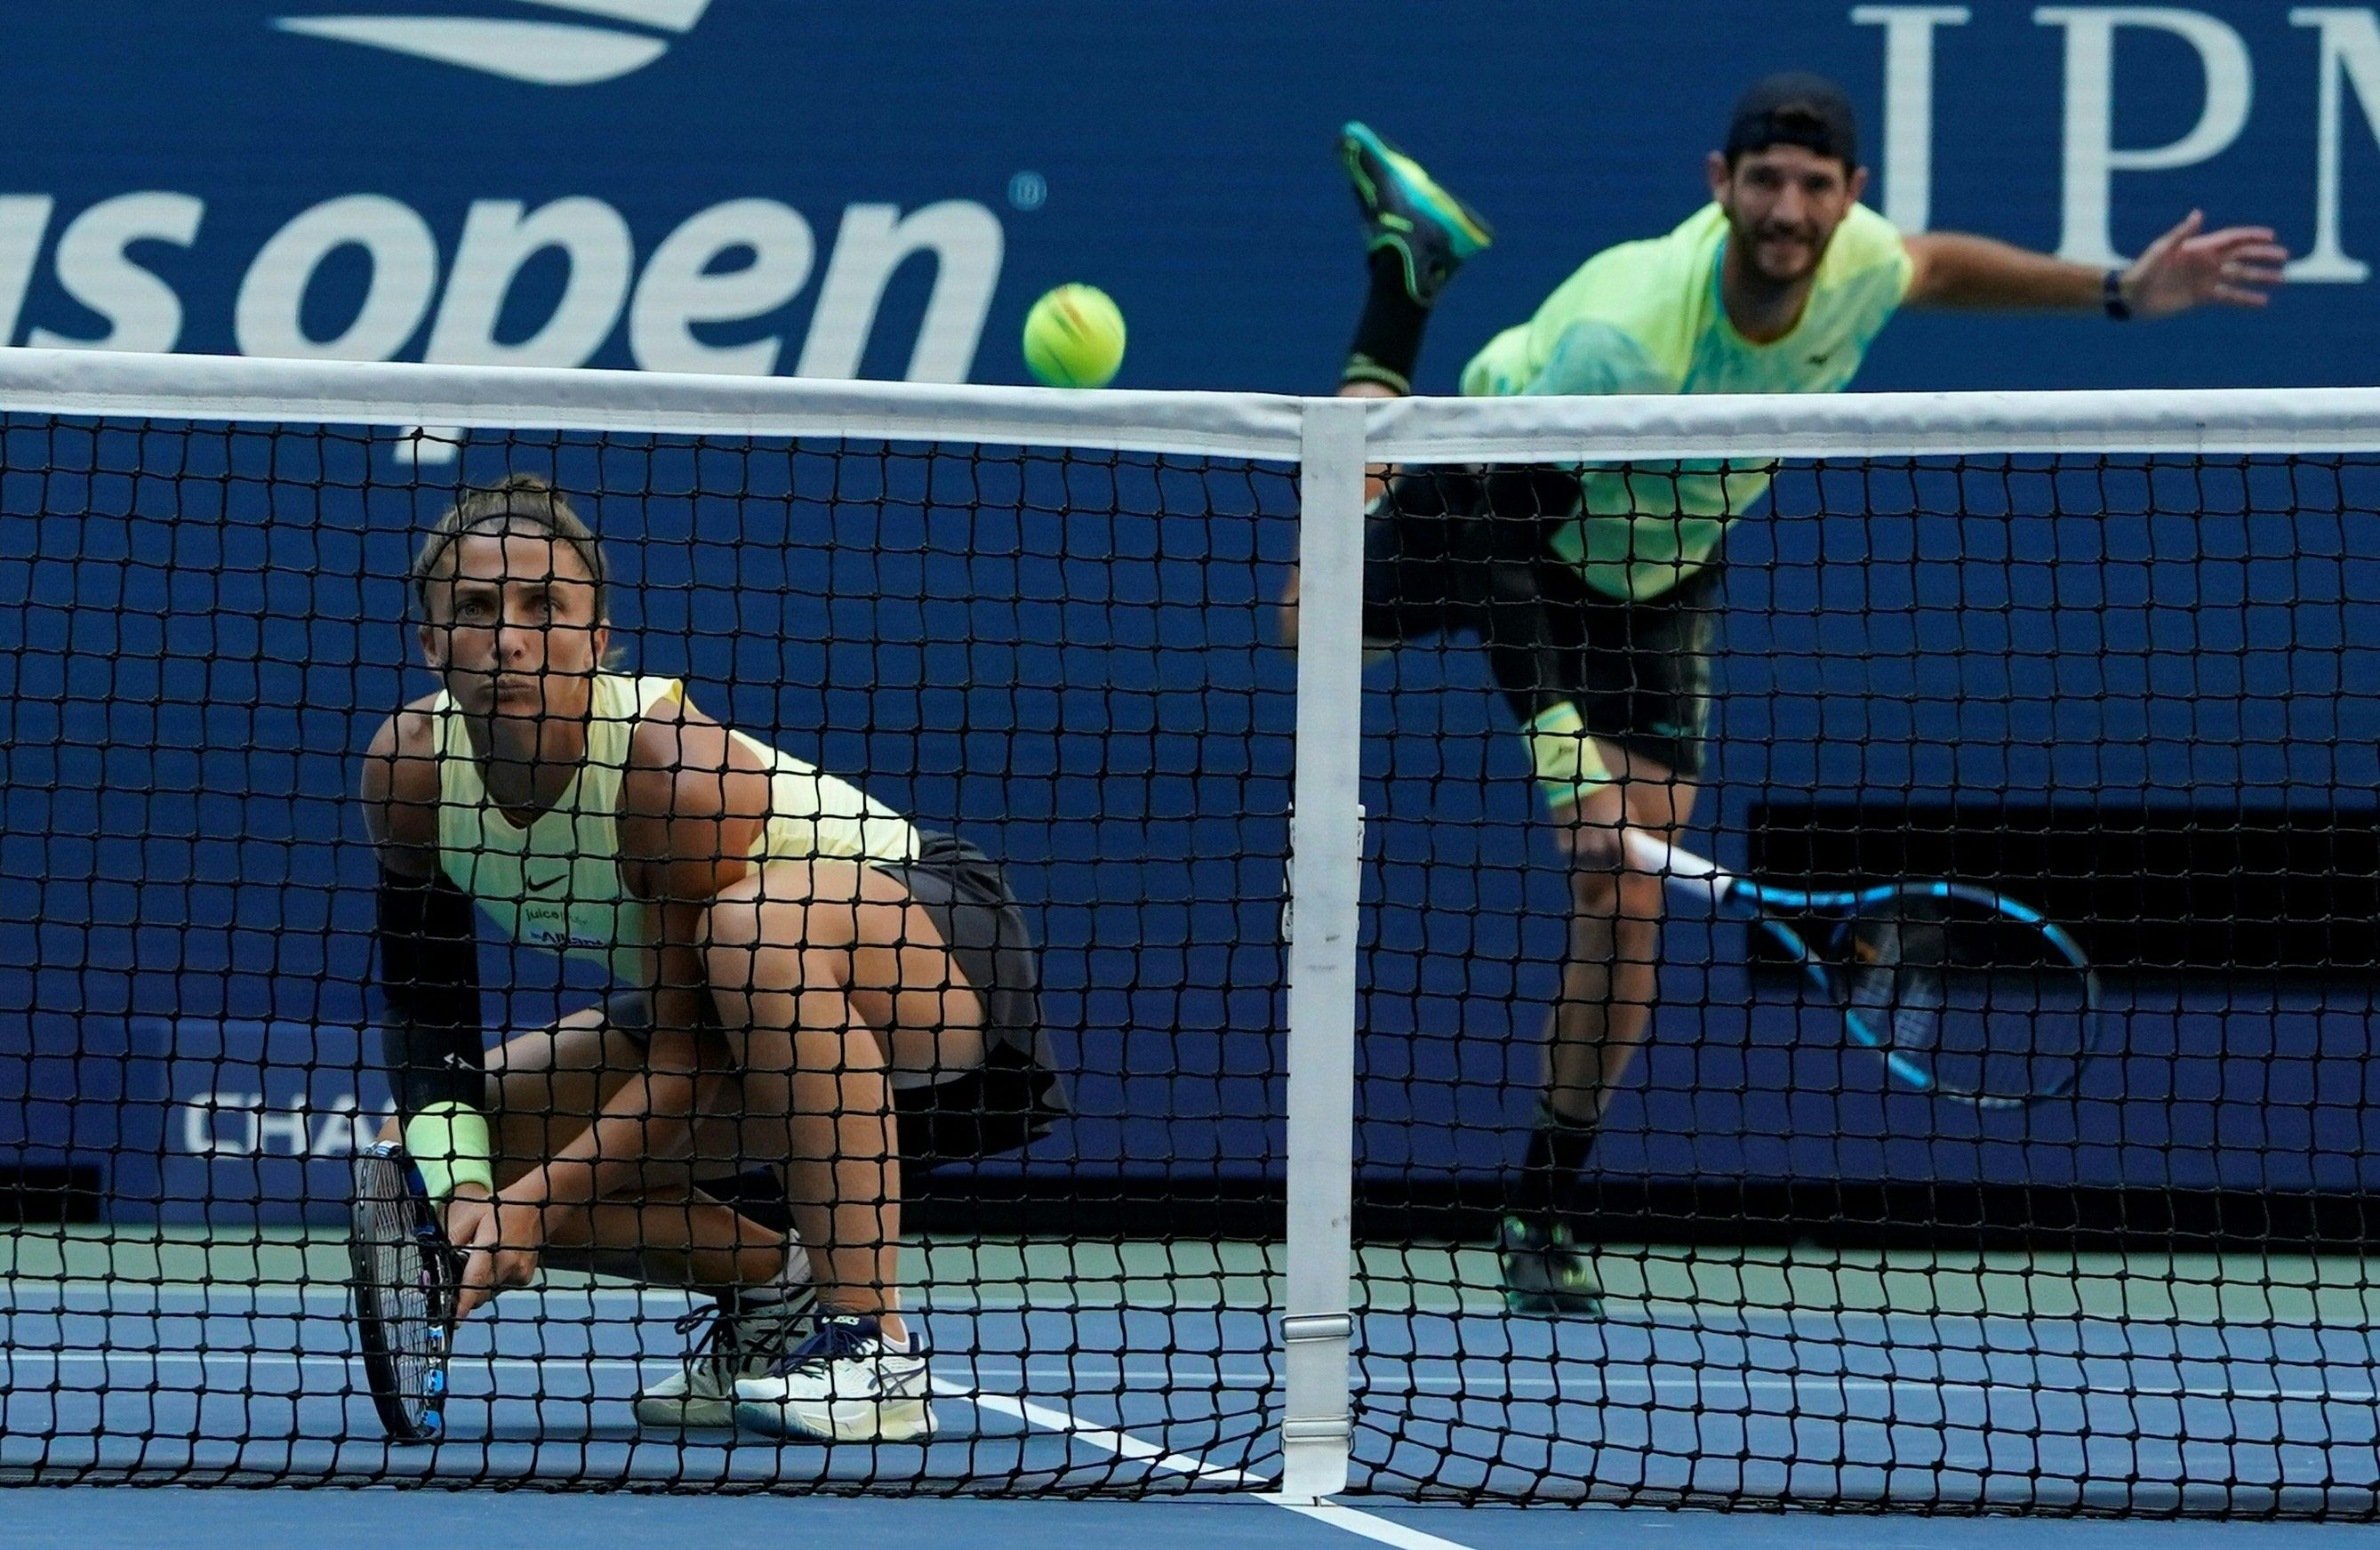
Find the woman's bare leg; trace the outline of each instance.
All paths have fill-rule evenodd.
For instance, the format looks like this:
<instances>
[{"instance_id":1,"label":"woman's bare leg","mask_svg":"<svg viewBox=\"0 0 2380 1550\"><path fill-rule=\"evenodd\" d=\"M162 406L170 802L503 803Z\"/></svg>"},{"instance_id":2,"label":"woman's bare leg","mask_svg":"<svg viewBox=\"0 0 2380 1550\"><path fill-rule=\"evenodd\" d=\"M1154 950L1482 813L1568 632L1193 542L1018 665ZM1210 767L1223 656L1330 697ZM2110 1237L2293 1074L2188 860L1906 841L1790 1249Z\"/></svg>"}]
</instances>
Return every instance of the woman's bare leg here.
<instances>
[{"instance_id":1,"label":"woman's bare leg","mask_svg":"<svg viewBox=\"0 0 2380 1550\"><path fill-rule=\"evenodd\" d=\"M747 1100L756 1113L773 1105L784 1117L788 1200L824 1304L878 1317L894 1340L906 1337L898 1311L898 1242L903 1189L890 1081L894 1070L964 1071L982 1063L982 1005L944 946L931 919L895 878L857 862L775 862L722 896L711 906L706 967L715 1005L743 1068Z\"/></svg>"}]
</instances>

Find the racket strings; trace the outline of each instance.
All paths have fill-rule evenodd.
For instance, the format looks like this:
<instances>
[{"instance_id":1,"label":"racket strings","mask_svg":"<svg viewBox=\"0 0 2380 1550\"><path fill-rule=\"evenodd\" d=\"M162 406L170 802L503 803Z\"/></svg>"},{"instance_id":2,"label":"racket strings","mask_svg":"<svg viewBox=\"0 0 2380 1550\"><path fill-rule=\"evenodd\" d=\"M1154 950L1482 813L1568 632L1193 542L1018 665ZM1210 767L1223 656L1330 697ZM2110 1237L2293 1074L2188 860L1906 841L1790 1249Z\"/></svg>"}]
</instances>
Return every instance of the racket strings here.
<instances>
[{"instance_id":1,"label":"racket strings","mask_svg":"<svg viewBox=\"0 0 2380 1550\"><path fill-rule=\"evenodd\" d=\"M358 1312L367 1329L368 1362L380 1368L371 1374L378 1396L401 1406L408 1422L417 1426L432 1405L443 1352L442 1331L445 1301L438 1245L425 1237L423 1210L396 1164L383 1157L358 1158L353 1246Z\"/></svg>"},{"instance_id":2,"label":"racket strings","mask_svg":"<svg viewBox=\"0 0 2380 1550\"><path fill-rule=\"evenodd\" d=\"M2016 1096L2064 1090L2088 1051L2094 996L2087 971L2062 955L2038 929L1978 899L1911 891L1876 902L1846 922L1838 938L1845 1005L1864 1038L1925 1064L1945 1090Z\"/></svg>"}]
</instances>

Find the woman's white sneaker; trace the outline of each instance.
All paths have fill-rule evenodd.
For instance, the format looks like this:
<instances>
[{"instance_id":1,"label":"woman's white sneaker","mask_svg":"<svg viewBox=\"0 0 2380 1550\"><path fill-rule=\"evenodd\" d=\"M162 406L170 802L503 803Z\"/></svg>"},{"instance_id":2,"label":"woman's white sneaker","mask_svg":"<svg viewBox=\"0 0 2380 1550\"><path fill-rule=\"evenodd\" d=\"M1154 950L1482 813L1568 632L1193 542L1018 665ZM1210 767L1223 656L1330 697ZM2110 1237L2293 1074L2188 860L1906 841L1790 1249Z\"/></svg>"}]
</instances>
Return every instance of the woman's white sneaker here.
<instances>
[{"instance_id":1,"label":"woman's white sneaker","mask_svg":"<svg viewBox=\"0 0 2380 1550\"><path fill-rule=\"evenodd\" d=\"M877 1318L828 1312L808 1341L783 1357L770 1375L743 1377L735 1383L735 1420L744 1426L772 1435L824 1441L923 1441L936 1430L927 1363L913 1341L896 1346L884 1336Z\"/></svg>"},{"instance_id":2,"label":"woman's white sneaker","mask_svg":"<svg viewBox=\"0 0 2380 1550\"><path fill-rule=\"evenodd\" d=\"M640 1425L660 1430L725 1428L735 1425L735 1385L740 1378L765 1376L774 1371L786 1353L808 1340L815 1329L816 1300L808 1286L797 1284L769 1296L730 1295L710 1309L695 1309L676 1322L681 1333L692 1336L701 1330L677 1372L641 1391L633 1410Z\"/></svg>"}]
</instances>

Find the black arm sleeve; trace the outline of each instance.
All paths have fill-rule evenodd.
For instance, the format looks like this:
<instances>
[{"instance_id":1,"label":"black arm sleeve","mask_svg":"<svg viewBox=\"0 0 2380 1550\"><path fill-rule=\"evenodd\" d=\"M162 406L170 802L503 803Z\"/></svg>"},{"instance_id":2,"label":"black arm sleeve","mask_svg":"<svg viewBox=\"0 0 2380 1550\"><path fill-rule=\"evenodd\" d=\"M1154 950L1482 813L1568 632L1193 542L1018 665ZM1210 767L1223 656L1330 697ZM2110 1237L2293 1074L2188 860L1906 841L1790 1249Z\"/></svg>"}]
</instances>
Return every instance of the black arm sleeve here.
<instances>
[{"instance_id":1,"label":"black arm sleeve","mask_svg":"<svg viewBox=\"0 0 2380 1550\"><path fill-rule=\"evenodd\" d=\"M388 1013L382 1044L399 1112L408 1118L434 1103L457 1102L478 1108L484 1104L484 1060L476 925L470 900L442 871L423 879L405 876L382 868L377 896L377 935L382 987Z\"/></svg>"}]
</instances>

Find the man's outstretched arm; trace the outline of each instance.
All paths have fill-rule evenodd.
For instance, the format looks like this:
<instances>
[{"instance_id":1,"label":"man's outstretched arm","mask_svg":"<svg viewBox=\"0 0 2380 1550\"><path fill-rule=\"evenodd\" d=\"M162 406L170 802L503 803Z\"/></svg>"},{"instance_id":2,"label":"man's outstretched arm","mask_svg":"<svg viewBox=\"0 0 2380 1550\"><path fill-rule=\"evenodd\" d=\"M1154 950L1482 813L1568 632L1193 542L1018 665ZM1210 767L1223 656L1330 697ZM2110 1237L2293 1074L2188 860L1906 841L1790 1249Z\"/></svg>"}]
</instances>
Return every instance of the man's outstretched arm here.
<instances>
[{"instance_id":1,"label":"man's outstretched arm","mask_svg":"<svg viewBox=\"0 0 2380 1550\"><path fill-rule=\"evenodd\" d=\"M2193 211L2118 275L2115 297L2129 315L2144 319L2165 317L2209 303L2261 308L2284 276L2281 266L2289 256L2269 228L2244 226L2204 232L2203 212ZM1948 307L2055 310L2100 308L2108 302L2107 272L1969 233L1941 232L1912 235L1903 240L1915 267L1907 300L1911 304Z\"/></svg>"}]
</instances>

